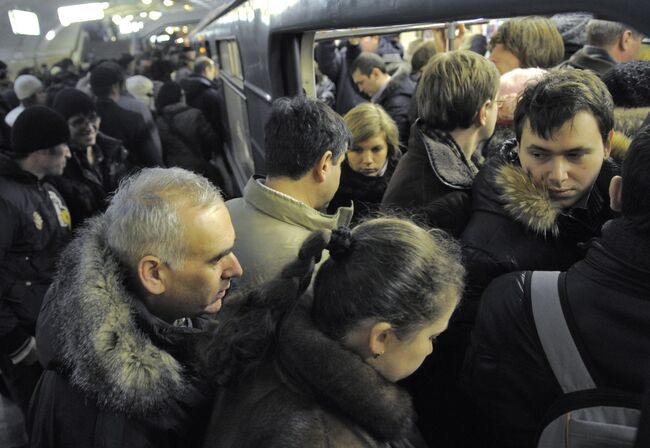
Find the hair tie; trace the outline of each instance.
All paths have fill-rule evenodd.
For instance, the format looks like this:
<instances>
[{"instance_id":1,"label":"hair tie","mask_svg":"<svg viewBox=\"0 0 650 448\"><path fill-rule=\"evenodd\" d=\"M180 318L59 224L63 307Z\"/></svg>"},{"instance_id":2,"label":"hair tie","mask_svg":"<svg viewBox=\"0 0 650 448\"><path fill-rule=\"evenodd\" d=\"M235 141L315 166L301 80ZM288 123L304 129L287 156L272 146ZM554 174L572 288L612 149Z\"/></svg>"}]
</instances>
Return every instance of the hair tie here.
<instances>
[{"instance_id":1,"label":"hair tie","mask_svg":"<svg viewBox=\"0 0 650 448\"><path fill-rule=\"evenodd\" d=\"M346 257L352 251L352 237L350 228L342 226L332 231L330 240L327 246L330 255L334 260L338 261Z\"/></svg>"}]
</instances>

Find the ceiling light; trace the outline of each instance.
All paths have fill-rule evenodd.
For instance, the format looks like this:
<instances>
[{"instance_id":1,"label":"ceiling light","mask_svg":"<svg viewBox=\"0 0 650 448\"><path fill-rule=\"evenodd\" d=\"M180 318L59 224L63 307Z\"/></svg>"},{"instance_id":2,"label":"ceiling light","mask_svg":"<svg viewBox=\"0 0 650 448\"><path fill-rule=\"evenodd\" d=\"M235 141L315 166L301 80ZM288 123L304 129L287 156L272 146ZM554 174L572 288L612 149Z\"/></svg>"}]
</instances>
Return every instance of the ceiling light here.
<instances>
[{"instance_id":1,"label":"ceiling light","mask_svg":"<svg viewBox=\"0 0 650 448\"><path fill-rule=\"evenodd\" d=\"M174 1L172 0L163 0L163 5L167 7L170 7L174 5Z\"/></svg>"},{"instance_id":2,"label":"ceiling light","mask_svg":"<svg viewBox=\"0 0 650 448\"><path fill-rule=\"evenodd\" d=\"M192 5L188 4L185 4L184 7L185 10L189 12L193 11L193 9Z\"/></svg>"},{"instance_id":3,"label":"ceiling light","mask_svg":"<svg viewBox=\"0 0 650 448\"><path fill-rule=\"evenodd\" d=\"M9 10L8 13L11 27L14 34L31 35L36 36L40 35L40 29L38 17L35 13L21 10Z\"/></svg>"},{"instance_id":4,"label":"ceiling light","mask_svg":"<svg viewBox=\"0 0 650 448\"><path fill-rule=\"evenodd\" d=\"M154 21L158 20L162 17L162 13L159 11L150 11L148 15L150 19Z\"/></svg>"},{"instance_id":5,"label":"ceiling light","mask_svg":"<svg viewBox=\"0 0 650 448\"><path fill-rule=\"evenodd\" d=\"M53 30L51 30L47 32L45 36L45 39L49 41L53 40L56 35L56 32Z\"/></svg>"},{"instance_id":6,"label":"ceiling light","mask_svg":"<svg viewBox=\"0 0 650 448\"><path fill-rule=\"evenodd\" d=\"M105 2L100 3L91 3L59 7L57 10L58 16L62 26L67 26L73 23L97 20L100 20L104 18L104 10L109 7L109 3Z\"/></svg>"},{"instance_id":7,"label":"ceiling light","mask_svg":"<svg viewBox=\"0 0 650 448\"><path fill-rule=\"evenodd\" d=\"M141 0L144 5L150 5L152 2L152 0Z\"/></svg>"},{"instance_id":8,"label":"ceiling light","mask_svg":"<svg viewBox=\"0 0 650 448\"><path fill-rule=\"evenodd\" d=\"M159 35L157 38L157 42L159 43L166 42L170 40L170 36L166 34L162 34L164 35Z\"/></svg>"}]
</instances>

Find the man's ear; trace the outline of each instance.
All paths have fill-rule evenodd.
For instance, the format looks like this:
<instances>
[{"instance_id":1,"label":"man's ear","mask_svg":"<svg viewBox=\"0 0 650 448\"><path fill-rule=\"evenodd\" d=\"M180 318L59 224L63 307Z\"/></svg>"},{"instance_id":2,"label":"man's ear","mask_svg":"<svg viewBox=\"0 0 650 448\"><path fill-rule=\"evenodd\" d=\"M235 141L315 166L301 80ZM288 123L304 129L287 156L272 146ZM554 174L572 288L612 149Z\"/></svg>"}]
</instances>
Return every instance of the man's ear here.
<instances>
[{"instance_id":1,"label":"man's ear","mask_svg":"<svg viewBox=\"0 0 650 448\"><path fill-rule=\"evenodd\" d=\"M333 164L333 152L328 149L318 161L312 170L314 175L314 179L315 179L317 183L321 183L325 181L327 175L331 169Z\"/></svg>"},{"instance_id":2,"label":"man's ear","mask_svg":"<svg viewBox=\"0 0 650 448\"><path fill-rule=\"evenodd\" d=\"M375 79L383 74L383 73L378 67L374 67L371 72L370 77L374 79Z\"/></svg>"},{"instance_id":3,"label":"man's ear","mask_svg":"<svg viewBox=\"0 0 650 448\"><path fill-rule=\"evenodd\" d=\"M609 158L611 153L612 145L614 135L614 131L612 128L609 133L607 137L607 139L604 146L604 159L608 159Z\"/></svg>"},{"instance_id":4,"label":"man's ear","mask_svg":"<svg viewBox=\"0 0 650 448\"><path fill-rule=\"evenodd\" d=\"M479 127L483 127L486 125L487 121L488 110L492 105L492 100L487 100L481 107L478 112L477 117L478 122L477 125Z\"/></svg>"},{"instance_id":5,"label":"man's ear","mask_svg":"<svg viewBox=\"0 0 650 448\"><path fill-rule=\"evenodd\" d=\"M622 177L617 175L612 178L610 182L609 189L610 203L610 207L613 211L621 213L622 208Z\"/></svg>"},{"instance_id":6,"label":"man's ear","mask_svg":"<svg viewBox=\"0 0 650 448\"><path fill-rule=\"evenodd\" d=\"M627 51L630 47L633 36L632 32L629 30L625 30L622 34L619 41L619 45L621 50L623 51Z\"/></svg>"},{"instance_id":7,"label":"man's ear","mask_svg":"<svg viewBox=\"0 0 650 448\"><path fill-rule=\"evenodd\" d=\"M391 325L386 322L378 322L371 327L369 334L369 338L368 345L370 352L373 356L379 356L384 355L389 338L393 335L394 331Z\"/></svg>"},{"instance_id":8,"label":"man's ear","mask_svg":"<svg viewBox=\"0 0 650 448\"><path fill-rule=\"evenodd\" d=\"M142 258L138 263L137 268L137 272L140 282L147 292L153 295L159 295L165 292L165 279L168 268L161 260L154 256L148 255Z\"/></svg>"}]
</instances>

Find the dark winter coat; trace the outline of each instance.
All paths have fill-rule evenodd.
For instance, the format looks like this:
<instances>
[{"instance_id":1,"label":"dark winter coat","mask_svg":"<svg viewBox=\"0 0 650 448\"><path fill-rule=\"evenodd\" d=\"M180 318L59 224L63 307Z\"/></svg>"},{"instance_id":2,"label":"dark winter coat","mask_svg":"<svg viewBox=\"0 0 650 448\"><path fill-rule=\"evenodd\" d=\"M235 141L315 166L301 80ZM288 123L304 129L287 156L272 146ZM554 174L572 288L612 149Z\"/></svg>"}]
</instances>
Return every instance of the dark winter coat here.
<instances>
[{"instance_id":1,"label":"dark winter coat","mask_svg":"<svg viewBox=\"0 0 650 448\"><path fill-rule=\"evenodd\" d=\"M100 127L100 131L105 134L121 141L129 152L133 164L140 167L163 166L162 155L146 127L143 117L137 113L128 110L121 107L111 99L103 98L99 98L96 102L97 113L101 118Z\"/></svg>"},{"instance_id":2,"label":"dark winter coat","mask_svg":"<svg viewBox=\"0 0 650 448\"><path fill-rule=\"evenodd\" d=\"M163 154L165 163L169 166L175 166L187 169L205 175L216 183L219 179L215 173L216 169L210 164L210 160L223 149L222 142L199 109L193 108L181 103L166 106L156 121L163 144Z\"/></svg>"},{"instance_id":3,"label":"dark winter coat","mask_svg":"<svg viewBox=\"0 0 650 448\"><path fill-rule=\"evenodd\" d=\"M211 81L203 76L196 74L192 74L179 81L185 93L186 103L189 106L200 110L211 125L214 131L223 143L230 141L229 136L229 131L223 83L220 79ZM222 152L223 148L218 148L217 151Z\"/></svg>"},{"instance_id":4,"label":"dark winter coat","mask_svg":"<svg viewBox=\"0 0 650 448\"><path fill-rule=\"evenodd\" d=\"M40 448L69 447L154 447L158 448L195 446L192 438L200 436L206 413L202 396L187 364L198 329L172 326L151 315L138 297L132 291L124 268L108 247L105 239L106 226L102 216L91 219L62 255L59 273L47 295L38 321L37 342L39 360L46 369L34 394L28 418L31 446Z\"/></svg>"},{"instance_id":5,"label":"dark winter coat","mask_svg":"<svg viewBox=\"0 0 650 448\"><path fill-rule=\"evenodd\" d=\"M641 394L648 374L647 364L641 361L650 359L650 335L647 330L650 320L650 238L636 235L633 228L622 218L608 222L603 229L603 237L590 242L585 259L573 265L562 277L562 307L577 347L598 387ZM549 365L536 332L529 295L524 293L529 287L529 274L524 272L515 272L496 279L484 293L465 366L464 382L478 405L485 438L494 447L533 447L536 434L549 407L561 394L561 389Z\"/></svg>"},{"instance_id":6,"label":"dark winter coat","mask_svg":"<svg viewBox=\"0 0 650 448\"><path fill-rule=\"evenodd\" d=\"M601 76L616 65L616 62L605 49L588 45L585 45L584 47L572 55L569 59L558 66L560 68L572 68L590 70L600 76Z\"/></svg>"},{"instance_id":7,"label":"dark winter coat","mask_svg":"<svg viewBox=\"0 0 650 448\"><path fill-rule=\"evenodd\" d=\"M404 64L392 75L388 84L378 97L372 99L373 102L382 106L395 122L398 128L400 143L405 146L409 140L409 133L411 124L409 120L409 109L412 97L414 96L416 85L410 77L410 65Z\"/></svg>"},{"instance_id":8,"label":"dark winter coat","mask_svg":"<svg viewBox=\"0 0 650 448\"><path fill-rule=\"evenodd\" d=\"M132 168L128 152L120 141L98 132L96 143L92 148L96 163L94 167L89 164L86 153L86 148L70 147L72 156L67 162L63 175L48 178L65 199L70 211L73 227L76 227L95 214L104 211L107 205L107 196L116 189L120 181Z\"/></svg>"},{"instance_id":9,"label":"dark winter coat","mask_svg":"<svg viewBox=\"0 0 650 448\"><path fill-rule=\"evenodd\" d=\"M238 385L220 391L217 395L204 447L233 448L273 447L292 448L317 447L348 448L411 447L422 446L420 439L412 430L414 416L409 395L394 384L389 382L357 355L318 331L305 311L296 311L287 321L281 330L274 357Z\"/></svg>"},{"instance_id":10,"label":"dark winter coat","mask_svg":"<svg viewBox=\"0 0 650 448\"><path fill-rule=\"evenodd\" d=\"M0 154L0 357L8 358L23 346L35 333L36 322L43 299L55 273L55 263L61 252L70 239L70 216L64 201L54 187L46 182L40 181L33 175L21 169L15 162L4 155Z\"/></svg>"},{"instance_id":11,"label":"dark winter coat","mask_svg":"<svg viewBox=\"0 0 650 448\"><path fill-rule=\"evenodd\" d=\"M379 210L382 198L394 171L398 163L399 157L389 157L387 161L387 165L385 173L381 176L370 177L354 171L349 165L347 158L341 165L341 174L339 187L336 193L328 205L328 214L335 214L339 207L348 207L352 201L354 206L353 222L357 222Z\"/></svg>"},{"instance_id":12,"label":"dark winter coat","mask_svg":"<svg viewBox=\"0 0 650 448\"><path fill-rule=\"evenodd\" d=\"M467 161L459 147L451 138L440 133L428 135L419 122L412 127L413 134L410 139L408 152L402 157L384 195L382 205L386 208L407 210L412 214L421 215L429 225L442 228L457 236L461 233L471 214L471 187L478 170L472 161Z\"/></svg>"}]
</instances>

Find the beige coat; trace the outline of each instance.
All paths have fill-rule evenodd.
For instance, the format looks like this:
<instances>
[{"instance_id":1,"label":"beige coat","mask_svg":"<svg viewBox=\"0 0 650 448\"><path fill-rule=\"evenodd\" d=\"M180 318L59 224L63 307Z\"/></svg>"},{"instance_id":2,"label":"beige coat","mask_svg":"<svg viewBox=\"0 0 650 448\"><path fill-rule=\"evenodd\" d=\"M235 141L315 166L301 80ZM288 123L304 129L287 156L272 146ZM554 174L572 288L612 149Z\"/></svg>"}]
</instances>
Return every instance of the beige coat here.
<instances>
[{"instance_id":1,"label":"beige coat","mask_svg":"<svg viewBox=\"0 0 650 448\"><path fill-rule=\"evenodd\" d=\"M239 260L244 272L240 284L258 284L274 277L289 262L295 259L304 240L315 230L330 229L349 225L353 212L352 207L340 207L335 214L330 215L317 211L306 204L265 186L263 178L252 177L245 187L243 197L227 201L226 205L230 213L236 236L234 251ZM326 252L322 261L326 259Z\"/></svg>"}]
</instances>

